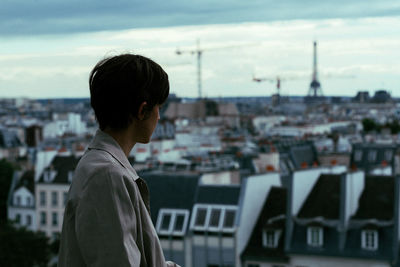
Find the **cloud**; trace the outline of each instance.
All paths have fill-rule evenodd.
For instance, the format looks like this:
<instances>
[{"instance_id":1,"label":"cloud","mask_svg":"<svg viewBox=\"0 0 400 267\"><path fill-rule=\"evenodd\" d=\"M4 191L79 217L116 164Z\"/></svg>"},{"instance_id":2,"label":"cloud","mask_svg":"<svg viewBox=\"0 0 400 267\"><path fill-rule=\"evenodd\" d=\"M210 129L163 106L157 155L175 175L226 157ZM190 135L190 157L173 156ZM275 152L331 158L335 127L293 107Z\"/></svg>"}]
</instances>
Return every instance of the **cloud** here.
<instances>
[{"instance_id":1,"label":"cloud","mask_svg":"<svg viewBox=\"0 0 400 267\"><path fill-rule=\"evenodd\" d=\"M314 39L318 40L318 64L321 83L325 94L332 95L355 95L358 88L371 90L384 87L392 90L397 94L400 67L398 62L400 38L396 32L400 25L400 18L387 17L381 18L279 21L259 23L220 24L109 31L66 35L5 38L2 44L2 52L0 56L0 91L2 96L24 95L31 97L47 97L88 96L87 79L89 72L99 59L105 56L132 51L152 58L167 70L171 83L171 91L181 96L195 97L197 93L197 55L186 53L178 56L175 52L177 47L186 50L196 49L196 39L200 38L200 47L206 51L202 54L203 94L210 96L235 96L268 95L275 91L275 82L257 83L252 82L252 75L282 78L282 94L290 94L303 95L307 93L311 77L312 65L312 43Z\"/></svg>"},{"instance_id":2,"label":"cloud","mask_svg":"<svg viewBox=\"0 0 400 267\"><path fill-rule=\"evenodd\" d=\"M338 0L334 1L306 0L302 1L294 0L281 1L269 0L255 0L251 1L225 0L216 1L212 0L193 1L181 0L154 0L150 1L134 0L116 0L112 1L98 0L2 0L0 12L0 34L4 36L48 34L58 34L139 28L168 27L172 26L235 23L250 21L254 22L284 20L305 19L350 18L386 16L397 16L400 12L400 3L396 0L367 1L359 0Z\"/></svg>"}]
</instances>

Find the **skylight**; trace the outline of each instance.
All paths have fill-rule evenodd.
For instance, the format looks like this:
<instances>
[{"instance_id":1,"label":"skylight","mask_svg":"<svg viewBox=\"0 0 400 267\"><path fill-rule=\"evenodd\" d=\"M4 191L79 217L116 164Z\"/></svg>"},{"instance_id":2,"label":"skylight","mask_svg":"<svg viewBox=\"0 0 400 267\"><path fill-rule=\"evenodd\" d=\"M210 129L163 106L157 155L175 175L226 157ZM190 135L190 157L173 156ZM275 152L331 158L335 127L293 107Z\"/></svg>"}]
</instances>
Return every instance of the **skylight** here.
<instances>
[{"instance_id":1,"label":"skylight","mask_svg":"<svg viewBox=\"0 0 400 267\"><path fill-rule=\"evenodd\" d=\"M227 205L214 205L196 204L193 210L193 216L191 222L191 229L198 231L203 231L220 232L218 231L227 232L234 232L234 223L237 210L237 206Z\"/></svg>"},{"instance_id":2,"label":"skylight","mask_svg":"<svg viewBox=\"0 0 400 267\"><path fill-rule=\"evenodd\" d=\"M159 212L156 227L158 234L170 235L183 236L185 233L189 217L189 211L181 209L161 209Z\"/></svg>"}]
</instances>

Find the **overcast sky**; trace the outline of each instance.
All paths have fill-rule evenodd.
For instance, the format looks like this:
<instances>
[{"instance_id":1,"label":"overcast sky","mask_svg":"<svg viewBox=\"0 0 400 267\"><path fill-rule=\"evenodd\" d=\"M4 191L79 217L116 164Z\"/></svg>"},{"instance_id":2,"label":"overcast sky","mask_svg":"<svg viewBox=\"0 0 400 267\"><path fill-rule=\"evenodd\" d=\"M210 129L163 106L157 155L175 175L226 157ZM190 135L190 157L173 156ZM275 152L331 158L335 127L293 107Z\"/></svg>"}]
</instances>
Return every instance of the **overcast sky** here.
<instances>
[{"instance_id":1,"label":"overcast sky","mask_svg":"<svg viewBox=\"0 0 400 267\"><path fill-rule=\"evenodd\" d=\"M24 96L41 98L46 97L89 97L87 86L88 73L95 63L104 56L130 51L146 55L159 62L170 75L172 91L180 96L197 96L196 69L196 58L189 54L175 55L176 47L192 50L198 38L203 49L203 94L207 96L225 96L268 95L274 92L274 82L255 83L251 81L252 75L270 78L282 76L282 94L303 95L307 93L311 77L313 40L318 40L318 60L320 79L324 93L328 95L354 95L359 90L367 90L372 93L378 88L386 88L396 96L400 96L400 1L395 0L365 1L339 0L333 1L297 0L281 1L256 0L250 1L220 0L185 1L181 0L159 1L116 0L112 1L56 0L0 0L0 97Z\"/></svg>"}]
</instances>

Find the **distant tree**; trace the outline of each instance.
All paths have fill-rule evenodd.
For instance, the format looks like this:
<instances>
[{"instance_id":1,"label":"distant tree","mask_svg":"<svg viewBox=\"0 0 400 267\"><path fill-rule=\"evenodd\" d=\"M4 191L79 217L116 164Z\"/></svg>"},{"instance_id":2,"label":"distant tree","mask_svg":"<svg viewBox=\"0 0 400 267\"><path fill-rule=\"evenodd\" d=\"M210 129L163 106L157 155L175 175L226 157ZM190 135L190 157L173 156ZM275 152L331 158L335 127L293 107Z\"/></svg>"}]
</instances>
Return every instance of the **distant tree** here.
<instances>
[{"instance_id":1,"label":"distant tree","mask_svg":"<svg viewBox=\"0 0 400 267\"><path fill-rule=\"evenodd\" d=\"M6 223L1 223L0 228L0 266L8 266L29 267L36 266L43 267L47 266L51 253L48 238L42 233L33 232L24 228L17 228L7 221Z\"/></svg>"},{"instance_id":2,"label":"distant tree","mask_svg":"<svg viewBox=\"0 0 400 267\"><path fill-rule=\"evenodd\" d=\"M364 118L362 121L363 128L364 132L368 132L376 130L379 130L379 128L373 119L368 118Z\"/></svg>"},{"instance_id":3,"label":"distant tree","mask_svg":"<svg viewBox=\"0 0 400 267\"><path fill-rule=\"evenodd\" d=\"M398 134L400 131L400 125L398 120L394 120L388 125L390 129L392 134Z\"/></svg>"},{"instance_id":4,"label":"distant tree","mask_svg":"<svg viewBox=\"0 0 400 267\"><path fill-rule=\"evenodd\" d=\"M7 201L10 188L12 180L14 169L11 163L10 163L4 159L0 160L0 223L5 223L7 219Z\"/></svg>"}]
</instances>

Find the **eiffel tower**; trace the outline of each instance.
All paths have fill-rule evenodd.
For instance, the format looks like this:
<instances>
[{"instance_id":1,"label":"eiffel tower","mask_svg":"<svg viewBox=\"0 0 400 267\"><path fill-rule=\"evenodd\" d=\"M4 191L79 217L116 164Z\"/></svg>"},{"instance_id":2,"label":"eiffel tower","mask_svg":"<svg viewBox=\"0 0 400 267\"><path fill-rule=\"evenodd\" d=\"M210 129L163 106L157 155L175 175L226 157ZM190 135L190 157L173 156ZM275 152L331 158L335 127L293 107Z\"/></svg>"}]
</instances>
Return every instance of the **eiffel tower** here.
<instances>
[{"instance_id":1,"label":"eiffel tower","mask_svg":"<svg viewBox=\"0 0 400 267\"><path fill-rule=\"evenodd\" d=\"M312 79L308 93L308 95L306 98L306 102L319 102L324 99L321 87L321 85L318 79L317 62L317 43L318 42L314 41L313 46L313 70Z\"/></svg>"}]
</instances>

